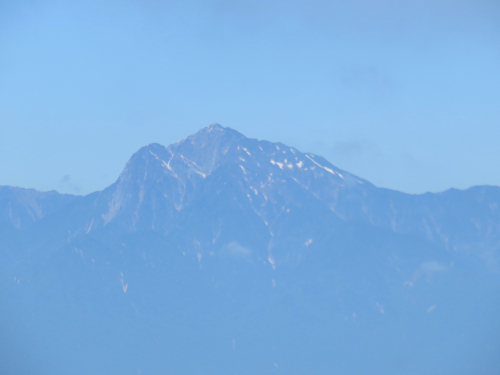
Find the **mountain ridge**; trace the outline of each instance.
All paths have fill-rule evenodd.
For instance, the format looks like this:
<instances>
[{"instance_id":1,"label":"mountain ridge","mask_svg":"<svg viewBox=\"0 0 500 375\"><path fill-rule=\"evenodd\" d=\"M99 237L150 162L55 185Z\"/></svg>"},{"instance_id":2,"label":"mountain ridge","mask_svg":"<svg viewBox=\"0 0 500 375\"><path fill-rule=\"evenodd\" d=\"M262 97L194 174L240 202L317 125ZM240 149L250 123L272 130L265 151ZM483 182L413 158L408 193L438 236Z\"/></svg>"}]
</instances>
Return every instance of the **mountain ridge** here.
<instances>
[{"instance_id":1,"label":"mountain ridge","mask_svg":"<svg viewBox=\"0 0 500 375\"><path fill-rule=\"evenodd\" d=\"M6 334L0 342L0 372L32 375L137 373L152 374L321 374L325 373L399 375L455 375L471 369L482 374L495 375L499 372L500 298L499 258L500 230L500 187L477 187L434 194L411 195L377 187L328 163L324 158L277 143L250 139L233 130L215 124L173 145L148 144L132 155L116 181L105 189L82 197L37 193L34 201L26 190L0 190L0 256L0 331ZM12 217L21 217L19 229L13 224Z\"/></svg>"},{"instance_id":2,"label":"mountain ridge","mask_svg":"<svg viewBox=\"0 0 500 375\"><path fill-rule=\"evenodd\" d=\"M309 205L329 217L328 210L343 222L357 222L391 230L395 233L414 235L440 244L447 251L471 252L472 247L483 258L491 270L498 270L500 260L496 250L499 246L500 220L500 188L485 186L459 190L450 189L444 192L413 195L377 187L365 180L337 168L321 157L281 144L247 138L235 130L213 124L176 143L166 147L156 143L146 145L131 156L117 180L105 189L74 201L80 212L86 212L86 219L65 229L84 236L96 230L105 231L114 222L119 226L111 231L153 230L168 237L180 221L186 226L195 224L188 221L197 215L196 210L205 210L204 204L214 199L221 199L221 191L225 191L249 212L253 211L262 228L258 237L272 238L276 229L273 222L285 220L290 211ZM201 241L208 244L215 239L207 237ZM60 221L69 223L73 220L69 217ZM3 222L9 222L8 217L4 213ZM194 202L198 208L187 208ZM238 212L236 206L231 214ZM87 202L84 208L78 205Z\"/></svg>"}]
</instances>

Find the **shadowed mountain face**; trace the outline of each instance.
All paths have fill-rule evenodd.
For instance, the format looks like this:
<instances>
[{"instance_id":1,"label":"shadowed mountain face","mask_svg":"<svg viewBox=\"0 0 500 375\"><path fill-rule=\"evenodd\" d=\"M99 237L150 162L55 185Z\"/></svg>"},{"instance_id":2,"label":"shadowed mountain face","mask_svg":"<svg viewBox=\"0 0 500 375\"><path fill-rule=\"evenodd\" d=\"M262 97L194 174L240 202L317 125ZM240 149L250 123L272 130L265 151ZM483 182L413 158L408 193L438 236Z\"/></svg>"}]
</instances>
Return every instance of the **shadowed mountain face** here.
<instances>
[{"instance_id":1,"label":"shadowed mountain face","mask_svg":"<svg viewBox=\"0 0 500 375\"><path fill-rule=\"evenodd\" d=\"M0 188L0 209L2 266L0 305L5 336L2 351L6 373L60 374L235 374L333 374L443 374L498 374L500 292L499 263L500 188L485 186L436 194L410 195L373 186L369 182L333 166L323 158L276 143L247 138L232 129L212 125L170 147L148 144L131 157L117 181L106 189L81 198L6 187Z\"/></svg>"}]
</instances>

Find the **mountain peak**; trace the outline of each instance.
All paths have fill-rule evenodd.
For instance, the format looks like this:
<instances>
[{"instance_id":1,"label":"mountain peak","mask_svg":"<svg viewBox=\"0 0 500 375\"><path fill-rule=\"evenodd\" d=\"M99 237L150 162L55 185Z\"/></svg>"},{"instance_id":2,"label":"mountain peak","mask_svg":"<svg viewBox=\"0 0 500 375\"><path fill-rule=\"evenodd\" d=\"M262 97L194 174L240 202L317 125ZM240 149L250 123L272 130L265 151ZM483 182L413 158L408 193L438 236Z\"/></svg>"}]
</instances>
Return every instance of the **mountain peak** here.
<instances>
[{"instance_id":1,"label":"mountain peak","mask_svg":"<svg viewBox=\"0 0 500 375\"><path fill-rule=\"evenodd\" d=\"M179 144L189 140L193 144L197 143L201 140L206 140L212 143L221 139L232 140L239 140L247 138L244 135L233 129L228 127L224 127L217 123L215 123L201 129L197 132L189 136L178 143Z\"/></svg>"},{"instance_id":2,"label":"mountain peak","mask_svg":"<svg viewBox=\"0 0 500 375\"><path fill-rule=\"evenodd\" d=\"M105 204L108 208L106 213L102 216L105 224L112 220L120 212L129 216L134 227L139 217L149 217L147 213L138 213L143 210L154 213L157 209L178 212L207 192L225 190L228 185L235 197L243 197L240 204L249 206L266 222L272 217L278 203L282 205L280 209L286 205L309 205L313 203L304 203L301 194L305 192L306 196L324 205L342 217L342 201L337 197L345 191L352 195L363 194L365 188L370 188L369 183L335 167L323 158L312 154L304 154L297 150L280 143L274 143L248 138L237 131L217 124L212 124L178 142L167 147L154 143L144 146L131 157L116 183L109 190L112 198Z\"/></svg>"},{"instance_id":3,"label":"mountain peak","mask_svg":"<svg viewBox=\"0 0 500 375\"><path fill-rule=\"evenodd\" d=\"M152 143L150 143L142 147L140 150L149 150L162 149L166 148L164 146L158 143L154 142Z\"/></svg>"},{"instance_id":4,"label":"mountain peak","mask_svg":"<svg viewBox=\"0 0 500 375\"><path fill-rule=\"evenodd\" d=\"M217 123L214 123L205 128L209 131L214 131L212 130L219 131L223 131L225 128L221 126L221 125Z\"/></svg>"}]
</instances>

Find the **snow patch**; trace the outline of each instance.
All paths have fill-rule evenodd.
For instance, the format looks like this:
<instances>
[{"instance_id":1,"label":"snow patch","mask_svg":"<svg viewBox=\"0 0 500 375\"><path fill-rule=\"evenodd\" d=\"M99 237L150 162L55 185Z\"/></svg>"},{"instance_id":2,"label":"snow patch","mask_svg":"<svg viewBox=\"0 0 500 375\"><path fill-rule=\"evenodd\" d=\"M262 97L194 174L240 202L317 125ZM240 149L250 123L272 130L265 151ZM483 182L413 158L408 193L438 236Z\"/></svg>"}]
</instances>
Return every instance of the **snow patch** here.
<instances>
[{"instance_id":1,"label":"snow patch","mask_svg":"<svg viewBox=\"0 0 500 375\"><path fill-rule=\"evenodd\" d=\"M274 271L276 267L275 266L275 261L273 257L271 256L273 255L269 255L268 258L268 260L271 265L273 269Z\"/></svg>"},{"instance_id":2,"label":"snow patch","mask_svg":"<svg viewBox=\"0 0 500 375\"><path fill-rule=\"evenodd\" d=\"M156 160L159 160L159 157L154 153L150 150L149 149L149 153L154 157L155 157Z\"/></svg>"},{"instance_id":3,"label":"snow patch","mask_svg":"<svg viewBox=\"0 0 500 375\"><path fill-rule=\"evenodd\" d=\"M340 178L344 179L344 178L340 173L336 172L329 168L321 165L311 158L311 156L313 157L313 155L308 155L306 155L306 157L319 167L334 175L338 175ZM311 167L311 169L314 169L314 167Z\"/></svg>"},{"instance_id":4,"label":"snow patch","mask_svg":"<svg viewBox=\"0 0 500 375\"><path fill-rule=\"evenodd\" d=\"M91 222L86 232L88 234L91 230L93 226L94 222L94 218L92 218Z\"/></svg>"},{"instance_id":5,"label":"snow patch","mask_svg":"<svg viewBox=\"0 0 500 375\"><path fill-rule=\"evenodd\" d=\"M123 278L123 274L124 273L120 272L120 276L121 276L119 280L120 282L124 293L126 293L128 288L128 283L125 283Z\"/></svg>"},{"instance_id":6,"label":"snow patch","mask_svg":"<svg viewBox=\"0 0 500 375\"><path fill-rule=\"evenodd\" d=\"M167 164L165 161L162 161L162 163L163 167L164 167L173 172L173 170L170 166L170 160Z\"/></svg>"},{"instance_id":7,"label":"snow patch","mask_svg":"<svg viewBox=\"0 0 500 375\"><path fill-rule=\"evenodd\" d=\"M327 167L323 167L323 169L324 169L330 173L335 175L335 172L331 169Z\"/></svg>"}]
</instances>

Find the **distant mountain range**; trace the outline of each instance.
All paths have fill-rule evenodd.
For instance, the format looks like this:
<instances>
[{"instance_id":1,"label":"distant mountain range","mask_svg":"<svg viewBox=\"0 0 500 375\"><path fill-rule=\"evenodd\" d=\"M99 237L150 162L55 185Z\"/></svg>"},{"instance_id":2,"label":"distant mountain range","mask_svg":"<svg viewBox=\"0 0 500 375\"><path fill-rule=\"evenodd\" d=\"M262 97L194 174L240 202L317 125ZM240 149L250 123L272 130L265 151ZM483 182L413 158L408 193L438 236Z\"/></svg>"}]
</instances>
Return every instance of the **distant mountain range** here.
<instances>
[{"instance_id":1,"label":"distant mountain range","mask_svg":"<svg viewBox=\"0 0 500 375\"><path fill-rule=\"evenodd\" d=\"M0 186L0 329L6 339L0 343L0 369L7 374L301 374L500 374L500 187L482 186L433 194L411 195L378 187L329 163L326 159L282 144L246 138L237 131L214 124L171 146L149 144L133 154L115 183L103 190L83 197Z\"/></svg>"}]
</instances>

